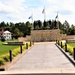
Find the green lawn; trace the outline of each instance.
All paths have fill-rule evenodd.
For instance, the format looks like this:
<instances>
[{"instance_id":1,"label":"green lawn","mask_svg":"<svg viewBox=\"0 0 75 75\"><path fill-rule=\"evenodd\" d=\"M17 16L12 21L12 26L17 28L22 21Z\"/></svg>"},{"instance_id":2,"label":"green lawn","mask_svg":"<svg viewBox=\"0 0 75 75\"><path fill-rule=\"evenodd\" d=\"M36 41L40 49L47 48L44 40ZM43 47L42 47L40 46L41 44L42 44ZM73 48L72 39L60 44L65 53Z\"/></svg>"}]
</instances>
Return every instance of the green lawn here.
<instances>
[{"instance_id":1,"label":"green lawn","mask_svg":"<svg viewBox=\"0 0 75 75\"><path fill-rule=\"evenodd\" d=\"M75 42L73 43L69 43L67 44L73 47L75 47Z\"/></svg>"},{"instance_id":2,"label":"green lawn","mask_svg":"<svg viewBox=\"0 0 75 75\"><path fill-rule=\"evenodd\" d=\"M5 54L9 52L9 50L12 50L20 46L15 46L3 45L3 42L0 41L0 55L1 55Z\"/></svg>"},{"instance_id":3,"label":"green lawn","mask_svg":"<svg viewBox=\"0 0 75 75\"><path fill-rule=\"evenodd\" d=\"M74 51L73 50L75 46L75 42L71 43L67 43L67 50L69 53L69 54L73 56L74 55ZM63 48L65 51L65 43L63 41L62 46L63 44ZM59 43L61 44L61 40Z\"/></svg>"},{"instance_id":4,"label":"green lawn","mask_svg":"<svg viewBox=\"0 0 75 75\"><path fill-rule=\"evenodd\" d=\"M0 66L3 65L7 64L5 63L10 61L9 58L9 50L13 50L12 57L13 58L17 56L20 52L20 47L18 46L12 46L8 45L4 45L2 44L10 41L1 42L0 40ZM24 51L26 49L26 45L23 45L22 47L22 51ZM18 40L11 40L12 42L16 42ZM29 45L31 44L29 43L28 43Z\"/></svg>"}]
</instances>

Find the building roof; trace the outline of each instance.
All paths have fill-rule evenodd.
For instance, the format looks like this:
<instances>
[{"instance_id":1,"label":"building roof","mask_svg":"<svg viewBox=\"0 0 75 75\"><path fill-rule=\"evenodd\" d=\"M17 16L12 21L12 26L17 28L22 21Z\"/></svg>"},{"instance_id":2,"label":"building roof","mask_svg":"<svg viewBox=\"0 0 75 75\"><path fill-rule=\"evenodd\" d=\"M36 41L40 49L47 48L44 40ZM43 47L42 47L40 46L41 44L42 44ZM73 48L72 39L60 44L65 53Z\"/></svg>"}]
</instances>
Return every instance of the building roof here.
<instances>
[{"instance_id":1,"label":"building roof","mask_svg":"<svg viewBox=\"0 0 75 75\"><path fill-rule=\"evenodd\" d=\"M0 34L3 34L3 31L0 31Z\"/></svg>"},{"instance_id":2,"label":"building roof","mask_svg":"<svg viewBox=\"0 0 75 75\"><path fill-rule=\"evenodd\" d=\"M10 33L11 35L11 32L7 31L2 32L5 33Z\"/></svg>"}]
</instances>

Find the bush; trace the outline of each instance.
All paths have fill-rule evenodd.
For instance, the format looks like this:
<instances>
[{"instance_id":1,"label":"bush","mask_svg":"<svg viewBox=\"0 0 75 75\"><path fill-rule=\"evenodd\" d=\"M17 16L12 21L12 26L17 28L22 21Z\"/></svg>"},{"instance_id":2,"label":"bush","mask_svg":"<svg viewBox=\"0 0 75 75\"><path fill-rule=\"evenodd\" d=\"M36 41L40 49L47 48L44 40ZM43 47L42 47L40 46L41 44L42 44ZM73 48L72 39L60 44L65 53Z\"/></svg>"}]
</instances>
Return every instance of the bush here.
<instances>
[{"instance_id":1,"label":"bush","mask_svg":"<svg viewBox=\"0 0 75 75\"><path fill-rule=\"evenodd\" d=\"M2 57L7 63L9 60L9 55L7 54Z\"/></svg>"},{"instance_id":2,"label":"bush","mask_svg":"<svg viewBox=\"0 0 75 75\"><path fill-rule=\"evenodd\" d=\"M69 55L73 55L73 47L68 45L67 44L68 50L68 52L71 54Z\"/></svg>"},{"instance_id":3,"label":"bush","mask_svg":"<svg viewBox=\"0 0 75 75\"><path fill-rule=\"evenodd\" d=\"M22 48L23 52L26 48L26 45L23 45Z\"/></svg>"},{"instance_id":4,"label":"bush","mask_svg":"<svg viewBox=\"0 0 75 75\"><path fill-rule=\"evenodd\" d=\"M19 51L14 51L13 53L13 57L17 56L19 53Z\"/></svg>"},{"instance_id":5,"label":"bush","mask_svg":"<svg viewBox=\"0 0 75 75\"><path fill-rule=\"evenodd\" d=\"M17 48L13 50L13 57L17 56L20 52L20 48Z\"/></svg>"},{"instance_id":6,"label":"bush","mask_svg":"<svg viewBox=\"0 0 75 75\"><path fill-rule=\"evenodd\" d=\"M5 39L2 35L1 40L3 43L5 40Z\"/></svg>"},{"instance_id":7,"label":"bush","mask_svg":"<svg viewBox=\"0 0 75 75\"><path fill-rule=\"evenodd\" d=\"M0 66L5 64L5 63L4 59L0 58Z\"/></svg>"}]
</instances>

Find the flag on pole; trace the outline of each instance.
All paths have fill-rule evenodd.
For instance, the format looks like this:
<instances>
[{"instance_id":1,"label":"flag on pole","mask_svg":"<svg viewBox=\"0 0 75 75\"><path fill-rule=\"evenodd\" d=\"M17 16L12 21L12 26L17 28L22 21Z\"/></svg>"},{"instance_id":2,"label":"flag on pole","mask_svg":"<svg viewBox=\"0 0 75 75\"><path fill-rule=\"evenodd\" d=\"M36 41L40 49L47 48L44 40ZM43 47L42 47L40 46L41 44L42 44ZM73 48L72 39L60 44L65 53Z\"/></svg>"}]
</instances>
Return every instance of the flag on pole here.
<instances>
[{"instance_id":1,"label":"flag on pole","mask_svg":"<svg viewBox=\"0 0 75 75\"><path fill-rule=\"evenodd\" d=\"M32 19L32 14L31 16L27 19Z\"/></svg>"},{"instance_id":2,"label":"flag on pole","mask_svg":"<svg viewBox=\"0 0 75 75\"><path fill-rule=\"evenodd\" d=\"M59 19L58 15L58 11L57 14L55 18L56 22L57 21L56 25L57 23L57 27L59 30L59 20L57 19Z\"/></svg>"},{"instance_id":3,"label":"flag on pole","mask_svg":"<svg viewBox=\"0 0 75 75\"><path fill-rule=\"evenodd\" d=\"M33 24L33 14L31 14L31 17L30 15L28 19L31 19L32 21L32 29L34 29Z\"/></svg>"},{"instance_id":4,"label":"flag on pole","mask_svg":"<svg viewBox=\"0 0 75 75\"><path fill-rule=\"evenodd\" d=\"M58 18L58 14L57 14L55 18Z\"/></svg>"},{"instance_id":5,"label":"flag on pole","mask_svg":"<svg viewBox=\"0 0 75 75\"><path fill-rule=\"evenodd\" d=\"M46 20L46 17L45 6L43 10L42 9L42 14L44 14L44 20Z\"/></svg>"},{"instance_id":6,"label":"flag on pole","mask_svg":"<svg viewBox=\"0 0 75 75\"><path fill-rule=\"evenodd\" d=\"M58 19L58 11L57 14L55 18L56 19Z\"/></svg>"},{"instance_id":7,"label":"flag on pole","mask_svg":"<svg viewBox=\"0 0 75 75\"><path fill-rule=\"evenodd\" d=\"M45 12L45 7L42 11L42 14L46 13Z\"/></svg>"}]
</instances>

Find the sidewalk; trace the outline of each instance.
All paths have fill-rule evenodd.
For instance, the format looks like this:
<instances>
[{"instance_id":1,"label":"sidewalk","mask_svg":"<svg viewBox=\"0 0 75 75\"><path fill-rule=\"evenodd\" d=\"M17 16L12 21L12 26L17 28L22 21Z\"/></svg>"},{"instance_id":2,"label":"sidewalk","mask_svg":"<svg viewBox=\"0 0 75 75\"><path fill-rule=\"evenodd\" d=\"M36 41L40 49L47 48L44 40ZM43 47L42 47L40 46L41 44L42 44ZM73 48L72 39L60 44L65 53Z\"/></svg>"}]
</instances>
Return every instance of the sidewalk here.
<instances>
[{"instance_id":1,"label":"sidewalk","mask_svg":"<svg viewBox=\"0 0 75 75\"><path fill-rule=\"evenodd\" d=\"M40 70L44 70L57 69L66 69L64 68L69 69L75 69L74 67L71 63L64 55L65 54L61 54L63 53L56 47L54 43L35 43L35 44L22 58L9 68L8 67L7 71L22 71L26 70L27 71L36 70L36 71Z\"/></svg>"}]
</instances>

